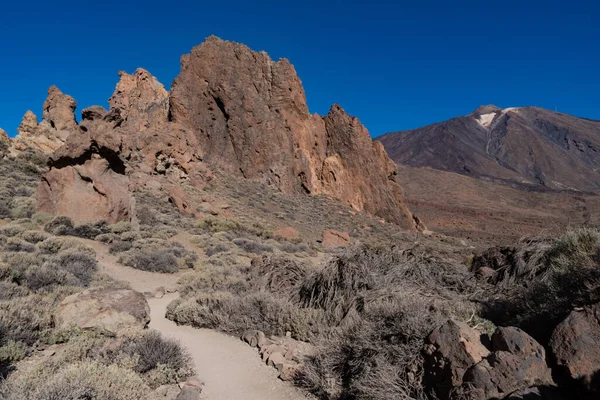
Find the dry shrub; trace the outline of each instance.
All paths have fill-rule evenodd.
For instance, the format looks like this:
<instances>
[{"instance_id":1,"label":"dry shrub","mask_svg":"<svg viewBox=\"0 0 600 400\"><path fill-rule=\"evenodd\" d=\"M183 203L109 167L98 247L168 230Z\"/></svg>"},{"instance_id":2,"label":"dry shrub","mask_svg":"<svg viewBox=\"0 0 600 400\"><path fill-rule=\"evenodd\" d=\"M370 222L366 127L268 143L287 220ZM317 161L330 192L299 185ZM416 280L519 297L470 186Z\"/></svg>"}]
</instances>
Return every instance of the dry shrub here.
<instances>
[{"instance_id":1,"label":"dry shrub","mask_svg":"<svg viewBox=\"0 0 600 400\"><path fill-rule=\"evenodd\" d=\"M327 267L306 279L300 290L300 305L324 310L330 334L318 337L316 355L308 361L297 383L322 398L345 398L378 399L390 398L409 399L425 398L421 382L422 364L420 353L424 340L431 330L451 318L467 320L477 309L467 298L476 291L475 281L459 266L415 254L377 249L356 249L333 259Z\"/></svg>"},{"instance_id":2,"label":"dry shrub","mask_svg":"<svg viewBox=\"0 0 600 400\"><path fill-rule=\"evenodd\" d=\"M158 331L150 331L143 334L140 338L130 339L126 340L121 346L120 351L125 353L136 360L135 366L132 368L139 373L144 374L157 369L167 370L171 371L167 375L171 377L171 382L155 382L152 386L157 386L168 383L177 383L181 380L193 375L193 363L191 357L185 348L177 341L165 338Z\"/></svg>"},{"instance_id":3,"label":"dry shrub","mask_svg":"<svg viewBox=\"0 0 600 400\"><path fill-rule=\"evenodd\" d=\"M44 295L34 294L29 296L16 298L6 301L0 301L0 323L6 328L6 339L11 341L23 343L30 346L34 344L41 338L45 336L52 328L52 312L56 302L56 295Z\"/></svg>"},{"instance_id":4,"label":"dry shrub","mask_svg":"<svg viewBox=\"0 0 600 400\"><path fill-rule=\"evenodd\" d=\"M479 268L484 266L497 270L490 278L490 282L496 285L496 289L483 297L486 317L500 325L513 325L521 328L542 343L546 343L554 327L574 308L594 304L600 301L600 231L593 229L581 229L569 232L559 238L530 241L522 241L517 244L515 254L527 254L521 258L499 257L490 257L490 250L474 260L474 267ZM521 250L523 243L527 244L526 250Z\"/></svg>"},{"instance_id":5,"label":"dry shrub","mask_svg":"<svg viewBox=\"0 0 600 400\"><path fill-rule=\"evenodd\" d=\"M20 234L20 237L24 240L30 243L35 244L39 243L49 238L51 236L45 232L41 231L33 230L28 230Z\"/></svg>"},{"instance_id":6,"label":"dry shrub","mask_svg":"<svg viewBox=\"0 0 600 400\"><path fill-rule=\"evenodd\" d=\"M122 252L118 263L138 269L155 272L173 273L176 272L181 268L192 268L199 257L196 253L188 250L180 243L158 239L141 239L134 242L129 250ZM119 243L117 246L128 246Z\"/></svg>"},{"instance_id":7,"label":"dry shrub","mask_svg":"<svg viewBox=\"0 0 600 400\"><path fill-rule=\"evenodd\" d=\"M466 321L479 310L469 299L477 291L477 283L463 266L408 252L356 247L335 257L318 272L284 257L266 257L260 262L254 262L249 270L239 267L212 267L181 279L182 297L168 305L167 317L179 323L218 329L237 335L247 329L257 329L269 334L282 335L289 330L295 338L312 341L318 347L314 357L310 358L296 383L321 398L336 399L386 399L391 398L418 399L425 398L421 382L422 372L421 350L425 338L434 328L453 318Z\"/></svg>"},{"instance_id":8,"label":"dry shrub","mask_svg":"<svg viewBox=\"0 0 600 400\"><path fill-rule=\"evenodd\" d=\"M70 364L53 373L29 373L24 376L9 380L0 387L0 398L11 400L79 400L85 399L94 400L136 400L148 397L150 390L142 378L133 371L116 365L104 365L100 363L88 361Z\"/></svg>"}]
</instances>

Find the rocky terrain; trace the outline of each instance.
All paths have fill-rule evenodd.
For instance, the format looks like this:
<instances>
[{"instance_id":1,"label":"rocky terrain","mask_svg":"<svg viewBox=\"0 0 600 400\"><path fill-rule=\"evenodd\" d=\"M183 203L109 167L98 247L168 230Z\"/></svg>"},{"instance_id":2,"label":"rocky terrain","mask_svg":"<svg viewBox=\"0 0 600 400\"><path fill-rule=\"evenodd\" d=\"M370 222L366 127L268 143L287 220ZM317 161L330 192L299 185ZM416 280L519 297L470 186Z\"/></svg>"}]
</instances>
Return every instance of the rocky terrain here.
<instances>
[{"instance_id":1,"label":"rocky terrain","mask_svg":"<svg viewBox=\"0 0 600 400\"><path fill-rule=\"evenodd\" d=\"M600 205L595 194L596 123L532 108L503 110L487 106L470 115L411 134L383 137L382 142L401 163L397 167L357 119L335 104L326 116L310 115L301 83L288 60L272 61L266 53L211 37L181 59L181 71L168 92L147 70L121 74L107 109L97 106L84 109L79 124L75 118L76 100L51 86L40 121L27 111L16 138L0 135L0 400L265 399L424 399L457 400L598 398L600 270L600 231L594 228Z\"/></svg>"}]
</instances>

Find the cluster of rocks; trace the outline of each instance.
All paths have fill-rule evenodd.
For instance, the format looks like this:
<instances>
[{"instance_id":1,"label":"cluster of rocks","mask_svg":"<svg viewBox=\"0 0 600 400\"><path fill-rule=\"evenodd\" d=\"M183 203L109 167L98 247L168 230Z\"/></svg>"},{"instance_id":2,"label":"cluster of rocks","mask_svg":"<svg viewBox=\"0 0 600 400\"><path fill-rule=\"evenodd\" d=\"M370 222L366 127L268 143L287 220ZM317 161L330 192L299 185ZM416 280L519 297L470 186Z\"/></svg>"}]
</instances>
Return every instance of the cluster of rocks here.
<instances>
[{"instance_id":1,"label":"cluster of rocks","mask_svg":"<svg viewBox=\"0 0 600 400\"><path fill-rule=\"evenodd\" d=\"M253 347L257 349L262 359L266 364L275 368L279 373L279 378L285 381L291 381L302 367L305 357L311 353L311 346L307 343L293 339L289 333L285 338L273 336L267 337L263 332L256 330L249 330L242 335L241 339Z\"/></svg>"},{"instance_id":2,"label":"cluster of rocks","mask_svg":"<svg viewBox=\"0 0 600 400\"><path fill-rule=\"evenodd\" d=\"M199 400L204 384L201 380L194 376L189 378L184 382L177 384L163 385L154 390L149 399L150 400Z\"/></svg>"},{"instance_id":3,"label":"cluster of rocks","mask_svg":"<svg viewBox=\"0 0 600 400\"><path fill-rule=\"evenodd\" d=\"M420 228L405 204L402 190L396 180L396 166L386 154L381 144L372 140L367 130L356 118L349 115L337 104L323 117L309 113L304 90L293 66L285 58L274 62L265 52L255 52L243 45L211 37L181 58L181 71L169 91L147 71L139 68L134 74L120 73L120 80L109 100L110 110L95 106L84 109L80 124L75 119L75 100L55 87L50 88L41 124L31 111L25 115L13 146L30 147L51 154L50 169L42 181L37 194L38 210L68 216L76 222L135 220L135 206L131 193L140 182L139 174L167 176L176 186L184 182L194 187L204 187L210 166L245 178L258 180L274 186L286 194L323 194L339 199L356 210L368 212L409 229ZM178 196L171 196L179 209L188 210L189 206Z\"/></svg>"},{"instance_id":4,"label":"cluster of rocks","mask_svg":"<svg viewBox=\"0 0 600 400\"><path fill-rule=\"evenodd\" d=\"M424 385L440 399L482 400L501 399L565 399L565 391L580 399L596 399L600 394L599 378L600 374L600 304L574 311L555 328L546 350L543 346L522 330L514 327L498 327L491 336L483 334L464 323L450 321L434 330L427 339L423 349L425 374Z\"/></svg>"}]
</instances>

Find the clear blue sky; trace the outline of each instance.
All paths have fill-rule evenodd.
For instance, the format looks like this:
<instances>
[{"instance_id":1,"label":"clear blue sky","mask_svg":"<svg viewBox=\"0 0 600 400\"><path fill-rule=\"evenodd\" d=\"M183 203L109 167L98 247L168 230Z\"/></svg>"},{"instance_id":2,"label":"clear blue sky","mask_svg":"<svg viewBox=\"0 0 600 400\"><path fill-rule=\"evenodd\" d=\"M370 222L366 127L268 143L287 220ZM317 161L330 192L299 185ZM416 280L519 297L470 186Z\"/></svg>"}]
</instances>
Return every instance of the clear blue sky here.
<instances>
[{"instance_id":1,"label":"clear blue sky","mask_svg":"<svg viewBox=\"0 0 600 400\"><path fill-rule=\"evenodd\" d=\"M408 129L466 114L482 104L495 104L502 107L533 105L600 120L600 6L597 1L523 1L346 1L176 1L63 1L4 1L0 9L0 126L13 136L25 110L31 109L40 117L47 88L53 83L76 99L79 111L93 104L106 105L117 81L119 70L134 71L138 66L147 69L168 88L179 70L179 57L212 34L246 44L256 50L266 50L274 59L285 57L291 60L304 84L311 111L325 114L332 103L338 102L350 113L359 117L374 136L390 131Z\"/></svg>"}]
</instances>

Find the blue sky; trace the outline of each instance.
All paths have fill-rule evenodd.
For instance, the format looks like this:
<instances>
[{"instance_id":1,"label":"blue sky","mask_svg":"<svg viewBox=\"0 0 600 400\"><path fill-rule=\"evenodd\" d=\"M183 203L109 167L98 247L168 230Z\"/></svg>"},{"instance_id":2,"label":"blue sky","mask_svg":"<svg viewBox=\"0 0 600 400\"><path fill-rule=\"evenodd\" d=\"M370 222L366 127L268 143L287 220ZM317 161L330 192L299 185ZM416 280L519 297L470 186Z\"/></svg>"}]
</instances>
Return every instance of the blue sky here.
<instances>
[{"instance_id":1,"label":"blue sky","mask_svg":"<svg viewBox=\"0 0 600 400\"><path fill-rule=\"evenodd\" d=\"M332 103L338 102L350 113L359 117L374 137L389 131L409 129L468 113L483 104L495 104L501 107L535 105L593 119L600 119L600 5L595 1L426 1L278 1L149 1L141 2L107 0L98 2L32 0L4 2L0 9L0 126L13 136L25 110L31 109L40 117L47 88L53 83L76 99L79 111L95 103L105 107L118 79L118 70L134 71L138 66L147 69L168 88L179 71L179 57L212 34L246 44L256 50L266 50L274 59L285 57L291 60L304 84L310 110L324 115Z\"/></svg>"}]
</instances>

